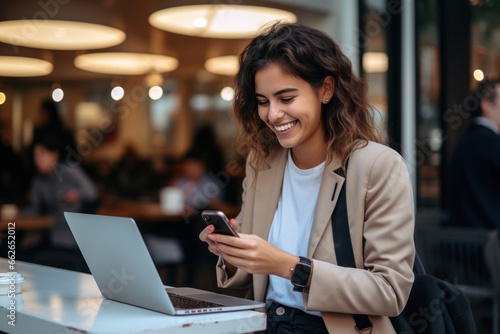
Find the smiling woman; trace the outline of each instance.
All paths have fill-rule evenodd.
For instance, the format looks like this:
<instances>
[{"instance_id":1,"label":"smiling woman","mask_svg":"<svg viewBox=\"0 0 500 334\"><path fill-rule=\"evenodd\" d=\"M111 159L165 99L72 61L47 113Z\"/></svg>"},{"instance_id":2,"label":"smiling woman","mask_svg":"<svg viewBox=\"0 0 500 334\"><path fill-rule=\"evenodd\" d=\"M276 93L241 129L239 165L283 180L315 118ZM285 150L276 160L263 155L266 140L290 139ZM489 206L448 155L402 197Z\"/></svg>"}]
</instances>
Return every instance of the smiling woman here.
<instances>
[{"instance_id":1,"label":"smiling woman","mask_svg":"<svg viewBox=\"0 0 500 334\"><path fill-rule=\"evenodd\" d=\"M241 213L230 223L238 230L239 238L214 233L214 226L209 226L200 233L200 239L208 244L209 251L220 256L217 269L218 283L221 287L238 287L251 286L254 299L268 304L267 333L361 333L361 329L374 334L395 333L389 318L400 313L406 303L413 281L412 269L415 253L413 242L414 217L411 185L407 168L401 156L382 144L367 100L365 83L353 73L350 62L331 38L323 32L298 24L278 23L254 38L241 54L239 71L236 77L234 112L241 129L240 143L250 148L247 164ZM337 243L341 236L332 235L331 216L337 209L340 191L345 192L351 240L356 268L338 267L333 240ZM362 324L351 315L364 315Z\"/></svg>"}]
</instances>

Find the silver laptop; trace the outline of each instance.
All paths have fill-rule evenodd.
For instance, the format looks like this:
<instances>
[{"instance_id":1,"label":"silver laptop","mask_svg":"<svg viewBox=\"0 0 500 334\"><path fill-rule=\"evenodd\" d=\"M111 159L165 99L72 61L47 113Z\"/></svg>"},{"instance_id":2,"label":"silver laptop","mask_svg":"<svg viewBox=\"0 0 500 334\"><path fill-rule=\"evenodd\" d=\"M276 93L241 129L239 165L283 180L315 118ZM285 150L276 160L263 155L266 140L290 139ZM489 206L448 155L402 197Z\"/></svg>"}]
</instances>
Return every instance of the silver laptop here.
<instances>
[{"instance_id":1,"label":"silver laptop","mask_svg":"<svg viewBox=\"0 0 500 334\"><path fill-rule=\"evenodd\" d=\"M138 228L134 220L130 218L64 212L65 217L92 274L103 296L109 299L172 315L186 315L245 310L265 307L264 303L256 302L249 300L215 293L192 288L165 288L158 273Z\"/></svg>"}]
</instances>

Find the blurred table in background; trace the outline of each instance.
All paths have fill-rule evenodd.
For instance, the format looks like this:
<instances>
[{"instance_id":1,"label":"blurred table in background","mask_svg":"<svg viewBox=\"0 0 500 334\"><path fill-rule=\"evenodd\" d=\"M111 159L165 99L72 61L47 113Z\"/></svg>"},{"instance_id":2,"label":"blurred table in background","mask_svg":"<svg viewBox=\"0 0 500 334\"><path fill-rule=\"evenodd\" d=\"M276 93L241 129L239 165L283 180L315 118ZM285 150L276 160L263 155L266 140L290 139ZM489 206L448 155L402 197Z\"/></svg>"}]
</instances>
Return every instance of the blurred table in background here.
<instances>
[{"instance_id":1,"label":"blurred table in background","mask_svg":"<svg viewBox=\"0 0 500 334\"><path fill-rule=\"evenodd\" d=\"M110 216L129 217L137 221L154 222L165 222L186 221L189 219L189 215L180 213L176 214L174 213L170 214L163 212L159 203L155 202L147 202L124 200L107 201L97 210L97 214Z\"/></svg>"},{"instance_id":2,"label":"blurred table in background","mask_svg":"<svg viewBox=\"0 0 500 334\"><path fill-rule=\"evenodd\" d=\"M34 216L32 217L18 217L14 219L10 220L0 220L0 231L4 231L8 229L8 227L12 226L17 230L36 230L48 228L52 227L54 222L52 217L48 216ZM10 226L8 223L12 223Z\"/></svg>"}]
</instances>

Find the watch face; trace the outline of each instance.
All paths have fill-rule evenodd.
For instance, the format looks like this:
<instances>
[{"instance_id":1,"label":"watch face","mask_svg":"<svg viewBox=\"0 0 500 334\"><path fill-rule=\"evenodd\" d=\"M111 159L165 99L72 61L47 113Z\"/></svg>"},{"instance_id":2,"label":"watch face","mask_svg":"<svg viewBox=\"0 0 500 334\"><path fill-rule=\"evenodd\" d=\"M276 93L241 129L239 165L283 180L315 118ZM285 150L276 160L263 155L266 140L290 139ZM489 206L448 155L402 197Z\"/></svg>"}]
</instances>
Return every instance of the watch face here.
<instances>
[{"instance_id":1,"label":"watch face","mask_svg":"<svg viewBox=\"0 0 500 334\"><path fill-rule=\"evenodd\" d=\"M292 284L302 286L300 287L305 287L309 279L310 274L311 270L311 266L308 264L299 262L296 266L294 270L294 272L291 279Z\"/></svg>"}]
</instances>

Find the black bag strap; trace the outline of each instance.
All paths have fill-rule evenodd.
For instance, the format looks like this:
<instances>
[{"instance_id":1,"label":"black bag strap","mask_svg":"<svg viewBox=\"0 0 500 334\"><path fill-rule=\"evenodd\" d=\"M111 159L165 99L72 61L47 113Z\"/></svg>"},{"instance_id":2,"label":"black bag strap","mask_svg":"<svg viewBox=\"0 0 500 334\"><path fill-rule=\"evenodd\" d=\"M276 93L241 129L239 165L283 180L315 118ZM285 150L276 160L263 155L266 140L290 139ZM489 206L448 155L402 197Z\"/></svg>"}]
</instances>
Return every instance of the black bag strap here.
<instances>
[{"instance_id":1,"label":"black bag strap","mask_svg":"<svg viewBox=\"0 0 500 334\"><path fill-rule=\"evenodd\" d=\"M345 180L341 188L337 203L331 217L333 237L338 266L356 268L353 250L349 230L346 200L346 183ZM367 315L353 314L356 325L356 329L360 333L371 333L372 324ZM337 187L337 183L332 196L333 201Z\"/></svg>"}]
</instances>

